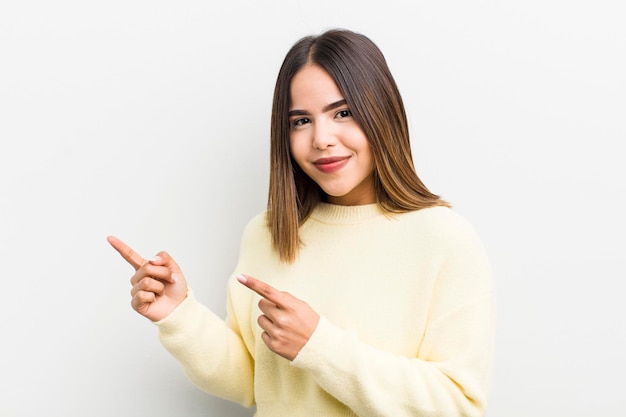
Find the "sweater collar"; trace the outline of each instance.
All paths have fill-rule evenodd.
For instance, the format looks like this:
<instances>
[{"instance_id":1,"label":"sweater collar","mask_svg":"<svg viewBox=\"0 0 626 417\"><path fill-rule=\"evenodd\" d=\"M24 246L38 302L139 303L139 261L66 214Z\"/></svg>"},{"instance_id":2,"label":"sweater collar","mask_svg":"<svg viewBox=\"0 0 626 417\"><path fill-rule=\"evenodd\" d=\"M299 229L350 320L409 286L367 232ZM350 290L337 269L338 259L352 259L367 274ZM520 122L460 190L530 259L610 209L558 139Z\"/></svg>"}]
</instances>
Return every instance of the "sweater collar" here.
<instances>
[{"instance_id":1,"label":"sweater collar","mask_svg":"<svg viewBox=\"0 0 626 417\"><path fill-rule=\"evenodd\" d=\"M309 218L311 218L321 222L338 224L355 223L378 216L384 215L384 212L377 203L353 206L348 206L336 205L320 202L313 210Z\"/></svg>"}]
</instances>

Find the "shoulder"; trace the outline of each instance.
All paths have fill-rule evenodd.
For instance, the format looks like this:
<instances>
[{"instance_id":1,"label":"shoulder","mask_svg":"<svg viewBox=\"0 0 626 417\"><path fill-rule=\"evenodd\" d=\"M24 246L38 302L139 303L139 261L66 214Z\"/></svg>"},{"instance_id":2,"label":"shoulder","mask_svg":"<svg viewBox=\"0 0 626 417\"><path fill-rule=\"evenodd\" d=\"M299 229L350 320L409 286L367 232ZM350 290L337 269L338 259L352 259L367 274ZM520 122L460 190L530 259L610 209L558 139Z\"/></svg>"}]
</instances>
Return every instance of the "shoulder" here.
<instances>
[{"instance_id":1,"label":"shoulder","mask_svg":"<svg viewBox=\"0 0 626 417\"><path fill-rule=\"evenodd\" d=\"M239 252L238 270L243 271L247 273L254 274L258 265L263 264L269 259L275 258L275 252L273 248L271 235L266 222L266 212L261 212L250 219L244 228L240 243Z\"/></svg>"},{"instance_id":2,"label":"shoulder","mask_svg":"<svg viewBox=\"0 0 626 417\"><path fill-rule=\"evenodd\" d=\"M257 249L264 245L271 244L271 236L266 219L266 212L264 211L256 215L250 219L244 228L241 243L241 250L246 250L246 248Z\"/></svg>"},{"instance_id":3,"label":"shoulder","mask_svg":"<svg viewBox=\"0 0 626 417\"><path fill-rule=\"evenodd\" d=\"M451 208L442 206L436 206L422 209L402 214L398 216L401 222L418 227L424 230L448 237L474 235L476 234L474 227L460 214Z\"/></svg>"},{"instance_id":4,"label":"shoulder","mask_svg":"<svg viewBox=\"0 0 626 417\"><path fill-rule=\"evenodd\" d=\"M250 230L263 229L263 228L267 229L267 213L268 212L264 211L259 213L250 219L246 225L245 229L243 229L247 231Z\"/></svg>"},{"instance_id":5,"label":"shoulder","mask_svg":"<svg viewBox=\"0 0 626 417\"><path fill-rule=\"evenodd\" d=\"M418 210L398 215L399 222L405 233L425 244L433 251L449 255L453 253L465 252L480 253L484 251L483 244L475 228L467 219L452 208L438 206Z\"/></svg>"},{"instance_id":6,"label":"shoulder","mask_svg":"<svg viewBox=\"0 0 626 417\"><path fill-rule=\"evenodd\" d=\"M270 234L266 219L267 218L266 211L262 211L264 212L259 213L250 219L246 225L243 231L243 240L253 239L254 240L267 238Z\"/></svg>"}]
</instances>

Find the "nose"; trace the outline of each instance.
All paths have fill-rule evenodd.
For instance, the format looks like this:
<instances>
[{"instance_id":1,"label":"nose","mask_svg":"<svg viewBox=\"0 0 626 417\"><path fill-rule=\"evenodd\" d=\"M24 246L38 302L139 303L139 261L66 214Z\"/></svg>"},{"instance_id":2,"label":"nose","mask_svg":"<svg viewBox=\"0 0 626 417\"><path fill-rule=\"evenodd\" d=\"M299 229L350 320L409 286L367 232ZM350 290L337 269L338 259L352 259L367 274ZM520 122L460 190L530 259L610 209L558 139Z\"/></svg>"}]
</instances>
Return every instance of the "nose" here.
<instances>
[{"instance_id":1,"label":"nose","mask_svg":"<svg viewBox=\"0 0 626 417\"><path fill-rule=\"evenodd\" d=\"M332 127L328 122L323 121L319 121L315 123L312 141L312 145L314 149L324 150L331 146L335 144L337 140L336 133Z\"/></svg>"}]
</instances>

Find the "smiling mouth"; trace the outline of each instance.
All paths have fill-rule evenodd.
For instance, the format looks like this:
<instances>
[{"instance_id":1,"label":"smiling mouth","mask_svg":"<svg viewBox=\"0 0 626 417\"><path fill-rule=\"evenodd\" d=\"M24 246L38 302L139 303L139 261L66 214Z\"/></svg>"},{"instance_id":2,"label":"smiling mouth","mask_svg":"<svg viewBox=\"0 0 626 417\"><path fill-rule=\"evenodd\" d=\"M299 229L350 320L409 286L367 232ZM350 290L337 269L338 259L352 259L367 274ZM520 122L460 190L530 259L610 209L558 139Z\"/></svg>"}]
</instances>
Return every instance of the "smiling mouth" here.
<instances>
[{"instance_id":1,"label":"smiling mouth","mask_svg":"<svg viewBox=\"0 0 626 417\"><path fill-rule=\"evenodd\" d=\"M312 163L321 171L325 173L331 173L337 171L345 166L350 157L351 156L346 156L342 157L336 157L320 158Z\"/></svg>"}]
</instances>

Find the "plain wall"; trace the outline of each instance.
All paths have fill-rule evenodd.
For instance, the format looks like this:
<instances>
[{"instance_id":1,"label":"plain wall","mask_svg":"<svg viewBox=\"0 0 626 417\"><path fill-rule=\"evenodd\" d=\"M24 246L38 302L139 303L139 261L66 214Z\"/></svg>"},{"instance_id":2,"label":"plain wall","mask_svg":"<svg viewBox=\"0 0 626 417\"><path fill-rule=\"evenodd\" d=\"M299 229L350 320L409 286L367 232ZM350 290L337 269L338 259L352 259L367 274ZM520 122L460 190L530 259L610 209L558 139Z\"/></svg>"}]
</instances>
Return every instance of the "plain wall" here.
<instances>
[{"instance_id":1,"label":"plain wall","mask_svg":"<svg viewBox=\"0 0 626 417\"><path fill-rule=\"evenodd\" d=\"M626 15L623 1L447 1L443 2L359 1L161 1L133 0L98 2L60 0L0 2L0 255L2 259L0 309L0 416L252 416L252 411L202 393L187 381L175 360L159 345L155 326L129 308L131 268L106 244L106 235L117 234L147 258L163 248L176 257L198 298L224 317L225 282L235 265L241 233L248 219L265 208L269 166L269 123L273 85L285 52L301 36L341 26L365 33L382 48L399 85L410 118L414 157L420 177L476 226L490 253L495 273L498 302L497 358L489 417L623 416L626 403L622 388L626 372L623 285L625 277L626 193L623 145L626 139Z\"/></svg>"}]
</instances>

